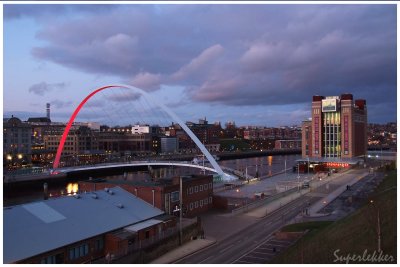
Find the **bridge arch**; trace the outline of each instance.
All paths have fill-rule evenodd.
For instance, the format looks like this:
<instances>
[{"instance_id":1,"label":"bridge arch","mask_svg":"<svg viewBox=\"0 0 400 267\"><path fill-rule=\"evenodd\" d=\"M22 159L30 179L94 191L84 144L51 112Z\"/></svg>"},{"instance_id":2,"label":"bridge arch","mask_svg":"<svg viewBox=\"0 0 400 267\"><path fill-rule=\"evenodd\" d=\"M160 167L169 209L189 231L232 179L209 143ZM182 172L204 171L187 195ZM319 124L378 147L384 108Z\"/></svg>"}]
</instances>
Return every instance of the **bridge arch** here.
<instances>
[{"instance_id":1,"label":"bridge arch","mask_svg":"<svg viewBox=\"0 0 400 267\"><path fill-rule=\"evenodd\" d=\"M123 88L130 89L134 90L138 92L147 99L159 107L164 111L175 121L179 124L182 128L191 138L206 157L214 168L217 173L224 179L230 179L229 175L225 174L214 158L205 147L197 137L177 115L171 110L163 104L159 102L153 97L145 91L139 88L127 85L116 84L118 85L109 85L101 87L95 90L85 97L74 111L69 120L61 138L53 165L53 169L57 169L59 165L61 154L63 150L65 142L71 127L76 117L87 101L92 97L99 92L107 89L118 88Z\"/></svg>"}]
</instances>

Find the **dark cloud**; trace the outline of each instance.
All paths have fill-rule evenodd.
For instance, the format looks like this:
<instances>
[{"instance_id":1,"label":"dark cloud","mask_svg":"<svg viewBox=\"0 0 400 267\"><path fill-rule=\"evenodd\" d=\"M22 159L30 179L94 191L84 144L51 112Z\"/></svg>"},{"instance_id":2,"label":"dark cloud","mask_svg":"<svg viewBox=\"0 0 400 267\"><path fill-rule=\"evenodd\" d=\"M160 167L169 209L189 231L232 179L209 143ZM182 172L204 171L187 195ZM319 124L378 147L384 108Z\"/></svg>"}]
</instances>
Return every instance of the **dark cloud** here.
<instances>
[{"instance_id":1,"label":"dark cloud","mask_svg":"<svg viewBox=\"0 0 400 267\"><path fill-rule=\"evenodd\" d=\"M46 93L51 91L55 89L62 89L66 87L66 83L62 82L63 83L51 83L41 82L30 86L29 91L31 93L33 93L42 96Z\"/></svg>"},{"instance_id":2,"label":"dark cloud","mask_svg":"<svg viewBox=\"0 0 400 267\"><path fill-rule=\"evenodd\" d=\"M162 84L185 86L187 98L195 101L239 106L252 105L277 105L297 103L309 103L312 95L339 95L345 92L352 92L356 98L365 98L370 105L386 103L396 106L396 5L144 5L128 5L112 6L108 12L99 13L98 6L79 8L87 15L74 19L47 24L38 32L37 37L48 44L32 49L33 56L38 59L52 62L88 73L114 75L136 86L149 90L158 90Z\"/></svg>"},{"instance_id":3,"label":"dark cloud","mask_svg":"<svg viewBox=\"0 0 400 267\"><path fill-rule=\"evenodd\" d=\"M53 100L50 102L53 107L54 105L54 107L59 109L67 107L71 107L73 102L71 101L65 101L57 100Z\"/></svg>"},{"instance_id":4,"label":"dark cloud","mask_svg":"<svg viewBox=\"0 0 400 267\"><path fill-rule=\"evenodd\" d=\"M129 91L123 94L114 94L107 97L110 100L114 102L132 102L140 99L141 98L141 94Z\"/></svg>"},{"instance_id":5,"label":"dark cloud","mask_svg":"<svg viewBox=\"0 0 400 267\"><path fill-rule=\"evenodd\" d=\"M4 19L16 19L24 17L42 18L43 16L50 17L54 17L76 12L81 12L90 14L95 13L102 13L107 12L111 9L115 8L115 5L100 5L102 4L94 5L63 5L39 4L41 5L33 4L16 5L14 4L4 4Z\"/></svg>"}]
</instances>

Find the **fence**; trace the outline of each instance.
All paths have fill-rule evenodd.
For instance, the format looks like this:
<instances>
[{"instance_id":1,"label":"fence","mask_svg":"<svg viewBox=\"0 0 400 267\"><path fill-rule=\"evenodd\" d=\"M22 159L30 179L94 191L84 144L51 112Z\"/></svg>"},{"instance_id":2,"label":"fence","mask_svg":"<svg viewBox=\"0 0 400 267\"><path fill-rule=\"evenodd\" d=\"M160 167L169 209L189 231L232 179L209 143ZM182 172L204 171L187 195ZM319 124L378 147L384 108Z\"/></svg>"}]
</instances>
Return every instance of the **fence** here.
<instances>
[{"instance_id":1,"label":"fence","mask_svg":"<svg viewBox=\"0 0 400 267\"><path fill-rule=\"evenodd\" d=\"M140 240L131 244L126 248L108 252L110 253L105 257L97 260L92 263L105 263L116 262L116 263L120 260L124 261L123 257L124 258L128 258L134 256L134 254L143 250L153 245L160 244L165 240L173 236L178 236L180 229L178 224L175 227L167 229L158 235L153 236L148 239L144 240ZM185 218L182 223L182 228L185 229L189 227L198 223L197 217L192 219Z\"/></svg>"}]
</instances>

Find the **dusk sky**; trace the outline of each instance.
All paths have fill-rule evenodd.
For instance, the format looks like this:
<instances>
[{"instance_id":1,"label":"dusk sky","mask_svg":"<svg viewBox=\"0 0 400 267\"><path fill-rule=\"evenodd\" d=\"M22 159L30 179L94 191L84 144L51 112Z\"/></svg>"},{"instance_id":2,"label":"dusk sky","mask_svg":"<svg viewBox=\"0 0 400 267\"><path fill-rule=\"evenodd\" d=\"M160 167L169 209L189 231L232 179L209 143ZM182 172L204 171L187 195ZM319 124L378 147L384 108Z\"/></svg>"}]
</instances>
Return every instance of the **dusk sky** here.
<instances>
[{"instance_id":1,"label":"dusk sky","mask_svg":"<svg viewBox=\"0 0 400 267\"><path fill-rule=\"evenodd\" d=\"M369 123L383 123L396 121L396 74L396 5L160 5L93 5L4 5L4 83L3 106L4 117L17 116L25 121L28 117L45 116L46 102L52 103L52 120L66 122L74 109L87 94L98 87L109 84L124 83L139 87L149 92L174 111L185 121L195 121L206 116L209 121L235 121L237 125L260 125L265 126L300 125L301 121L311 116L312 95L337 96L343 93L352 93L356 99L361 98L367 101Z\"/></svg>"}]
</instances>

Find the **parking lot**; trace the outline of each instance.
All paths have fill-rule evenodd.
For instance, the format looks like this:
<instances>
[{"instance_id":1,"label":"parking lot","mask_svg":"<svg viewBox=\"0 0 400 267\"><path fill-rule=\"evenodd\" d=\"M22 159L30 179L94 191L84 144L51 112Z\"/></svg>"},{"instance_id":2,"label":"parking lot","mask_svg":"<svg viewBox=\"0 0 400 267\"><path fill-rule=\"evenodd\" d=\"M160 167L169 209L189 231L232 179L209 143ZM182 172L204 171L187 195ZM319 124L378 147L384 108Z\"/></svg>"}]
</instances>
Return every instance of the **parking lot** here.
<instances>
[{"instance_id":1,"label":"parking lot","mask_svg":"<svg viewBox=\"0 0 400 267\"><path fill-rule=\"evenodd\" d=\"M239 264L261 264L266 263L270 261L277 255L281 252L285 250L290 246L295 243L297 239L293 240L279 240L272 236L272 237L258 246L253 250L243 256L232 263Z\"/></svg>"}]
</instances>

